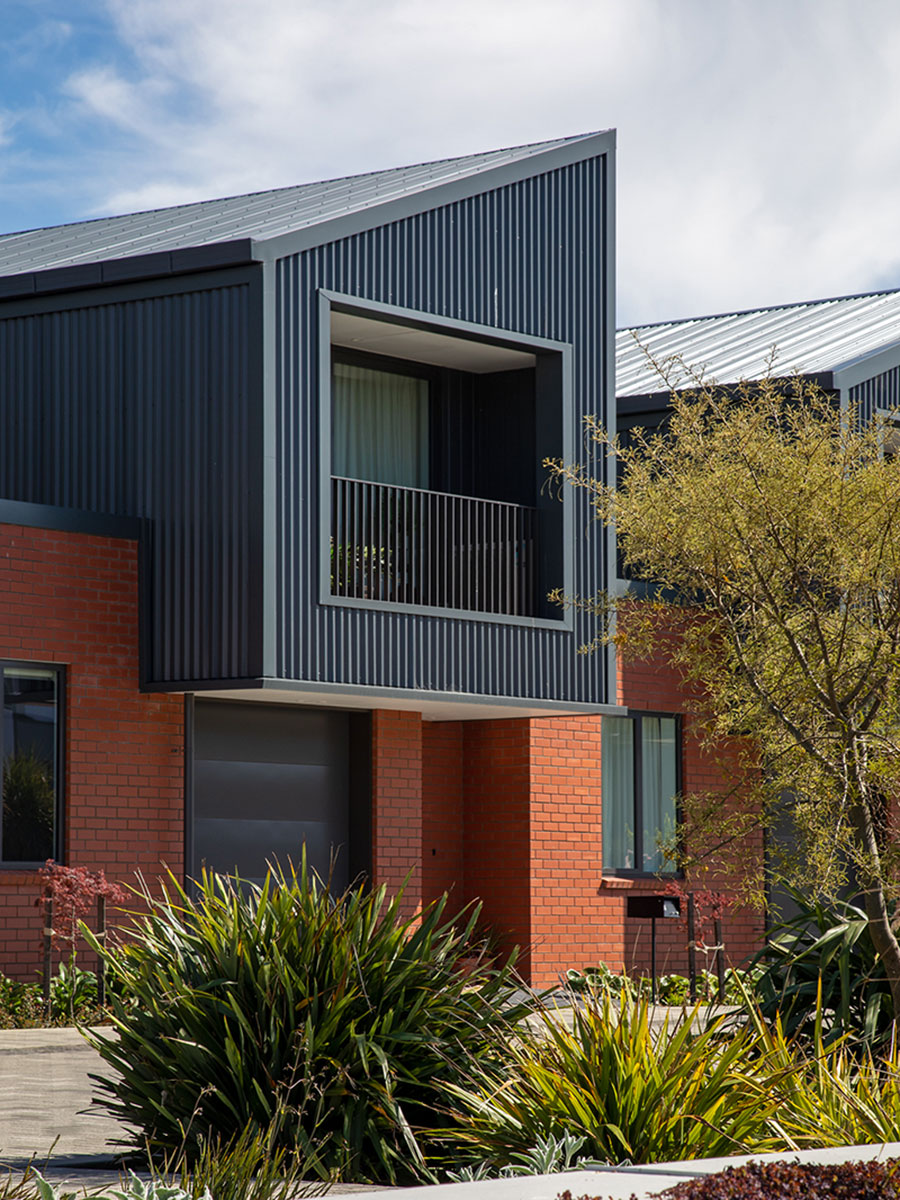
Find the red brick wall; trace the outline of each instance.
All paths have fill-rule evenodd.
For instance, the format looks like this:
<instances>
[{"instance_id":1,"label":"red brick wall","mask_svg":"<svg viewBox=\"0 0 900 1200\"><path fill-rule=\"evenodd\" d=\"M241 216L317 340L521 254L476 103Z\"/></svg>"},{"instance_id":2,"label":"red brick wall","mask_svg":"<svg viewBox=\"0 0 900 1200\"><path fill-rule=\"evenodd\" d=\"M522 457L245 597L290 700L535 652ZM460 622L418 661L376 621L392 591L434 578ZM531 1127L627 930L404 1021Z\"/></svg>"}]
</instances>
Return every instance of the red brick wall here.
<instances>
[{"instance_id":1,"label":"red brick wall","mask_svg":"<svg viewBox=\"0 0 900 1200\"><path fill-rule=\"evenodd\" d=\"M453 910L476 898L482 902L482 921L506 950L516 943L523 950L520 967L536 986L552 986L569 967L583 968L602 961L615 968L649 969L650 922L625 919L627 894L659 892L663 884L656 879L637 881L602 877L601 717L577 716L420 724L413 714L379 712L373 716L373 757L376 879L396 886L412 867L419 885L407 892L411 901L429 902L447 889ZM661 666L646 666L625 672L622 697L632 708L677 712L684 702L674 675ZM739 909L724 920L729 959L739 962L760 943L760 916ZM715 766L706 760L686 720L683 771L686 788L722 786ZM679 922L658 923L659 971L687 970L686 930Z\"/></svg>"},{"instance_id":2,"label":"red brick wall","mask_svg":"<svg viewBox=\"0 0 900 1200\"><path fill-rule=\"evenodd\" d=\"M136 868L152 879L166 862L177 874L183 870L184 700L179 696L141 694L139 689L137 586L137 545L131 541L2 524L0 534L0 658L65 666L65 862L103 870L112 878L131 883ZM26 978L39 965L39 921L35 872L3 869L0 873L0 972Z\"/></svg>"},{"instance_id":3,"label":"red brick wall","mask_svg":"<svg viewBox=\"0 0 900 1200\"><path fill-rule=\"evenodd\" d=\"M531 869L532 982L539 986L551 985L570 967L583 967L609 955L617 946L618 937L610 938L609 915L598 894L601 872L601 775L599 721L596 717L556 717L530 720Z\"/></svg>"},{"instance_id":4,"label":"red brick wall","mask_svg":"<svg viewBox=\"0 0 900 1200\"><path fill-rule=\"evenodd\" d=\"M466 722L464 730L464 833L465 839L464 890L467 898L482 900L482 921L506 951L516 944L521 949L520 970L527 974L530 967L529 954L532 941L531 916L530 840L531 819L529 721L524 719Z\"/></svg>"},{"instance_id":5,"label":"red brick wall","mask_svg":"<svg viewBox=\"0 0 900 1200\"><path fill-rule=\"evenodd\" d=\"M648 970L650 959L650 922L625 919L627 894L660 892L661 880L631 880L602 876L601 718L594 716L423 723L417 714L381 711L373 714L373 806L375 879L396 888L412 870L406 894L410 911L449 890L453 910L476 898L482 902L482 920L506 949L517 943L522 949L521 969L536 985L552 985L570 967L582 968L602 961L617 969ZM676 674L663 661L629 666L621 672L620 702L635 710L683 713L685 697ZM688 791L724 789L728 782L697 741L689 716L683 717L683 787ZM729 961L741 962L759 946L762 935L762 915L735 906L724 919L724 933ZM658 970L687 971L687 932L680 921L658 922ZM728 879L713 875L701 886L727 887ZM759 855L762 843L755 841L749 851Z\"/></svg>"},{"instance_id":6,"label":"red brick wall","mask_svg":"<svg viewBox=\"0 0 900 1200\"><path fill-rule=\"evenodd\" d=\"M468 900L464 893L463 741L464 725L460 722L424 722L422 726L422 780L423 798L421 859L423 904L437 899L444 891L450 893L448 911L458 911Z\"/></svg>"},{"instance_id":7,"label":"red brick wall","mask_svg":"<svg viewBox=\"0 0 900 1200\"><path fill-rule=\"evenodd\" d=\"M372 858L374 883L386 883L392 891L404 886L404 909L410 913L416 912L422 901L422 875L421 864L423 829L422 790L422 756L423 740L421 715L413 712L377 710L372 713L372 823L373 835Z\"/></svg>"}]
</instances>

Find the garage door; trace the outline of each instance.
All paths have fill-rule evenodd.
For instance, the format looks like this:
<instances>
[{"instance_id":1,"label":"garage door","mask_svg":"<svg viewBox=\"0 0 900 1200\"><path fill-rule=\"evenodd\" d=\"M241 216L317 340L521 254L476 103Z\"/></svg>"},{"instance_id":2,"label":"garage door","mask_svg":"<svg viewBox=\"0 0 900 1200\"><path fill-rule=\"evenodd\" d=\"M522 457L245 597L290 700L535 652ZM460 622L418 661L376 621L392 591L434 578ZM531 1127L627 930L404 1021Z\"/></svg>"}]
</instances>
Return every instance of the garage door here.
<instances>
[{"instance_id":1,"label":"garage door","mask_svg":"<svg viewBox=\"0 0 900 1200\"><path fill-rule=\"evenodd\" d=\"M194 705L192 804L190 861L192 877L199 877L202 867L260 882L271 860L298 862L305 844L309 863L325 879L331 869L333 890L341 890L368 865L368 715L270 704L196 700Z\"/></svg>"}]
</instances>

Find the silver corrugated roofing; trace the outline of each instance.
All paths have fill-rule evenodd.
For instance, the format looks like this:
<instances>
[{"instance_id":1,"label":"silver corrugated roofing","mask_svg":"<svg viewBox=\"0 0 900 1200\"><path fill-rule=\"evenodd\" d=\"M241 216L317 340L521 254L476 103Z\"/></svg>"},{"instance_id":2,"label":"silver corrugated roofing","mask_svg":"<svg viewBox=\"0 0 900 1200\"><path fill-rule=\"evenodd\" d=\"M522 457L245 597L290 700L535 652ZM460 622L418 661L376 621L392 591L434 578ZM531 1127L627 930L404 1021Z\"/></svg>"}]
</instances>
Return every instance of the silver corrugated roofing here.
<instances>
[{"instance_id":1,"label":"silver corrugated roofing","mask_svg":"<svg viewBox=\"0 0 900 1200\"><path fill-rule=\"evenodd\" d=\"M479 154L244 195L0 236L0 275L11 275L251 238L264 240L299 230L480 173L492 168L525 160L559 146L583 140L594 135L582 135Z\"/></svg>"},{"instance_id":2,"label":"silver corrugated roofing","mask_svg":"<svg viewBox=\"0 0 900 1200\"><path fill-rule=\"evenodd\" d=\"M900 291L893 290L864 295L851 296L622 329L617 332L617 395L640 395L669 390L670 386L690 386L688 374L670 361L676 355L691 368L722 384L763 377L774 351L776 374L816 374L833 371L900 340ZM669 385L662 381L646 352L659 364L669 363L673 371Z\"/></svg>"}]
</instances>

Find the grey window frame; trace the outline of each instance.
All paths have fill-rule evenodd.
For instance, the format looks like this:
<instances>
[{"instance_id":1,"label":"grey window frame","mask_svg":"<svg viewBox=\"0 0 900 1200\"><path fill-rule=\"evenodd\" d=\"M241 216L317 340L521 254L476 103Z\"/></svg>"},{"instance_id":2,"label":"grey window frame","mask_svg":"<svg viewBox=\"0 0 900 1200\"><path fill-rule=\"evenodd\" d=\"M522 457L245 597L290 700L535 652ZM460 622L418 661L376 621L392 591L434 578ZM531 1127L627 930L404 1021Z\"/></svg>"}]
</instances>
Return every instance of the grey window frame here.
<instances>
[{"instance_id":1,"label":"grey window frame","mask_svg":"<svg viewBox=\"0 0 900 1200\"><path fill-rule=\"evenodd\" d=\"M558 418L563 460L572 461L575 454L574 403L574 353L572 344L382 302L319 288L318 296L319 494L319 583L318 604L326 606L368 609L381 613L406 613L431 619L439 618L570 632L576 627L573 609L563 606L558 616L521 616L333 595L331 588L331 539L332 415L331 378L332 369L331 316L332 309L475 341L540 354L558 356L561 388ZM566 488L561 495L562 515L560 543L562 547L561 587L565 595L574 593L574 495ZM427 369L427 365L399 359L397 363L404 362Z\"/></svg>"},{"instance_id":2,"label":"grey window frame","mask_svg":"<svg viewBox=\"0 0 900 1200\"><path fill-rule=\"evenodd\" d=\"M5 671L9 668L46 670L54 673L56 681L56 713L55 736L56 766L52 859L57 862L63 862L65 805L66 749L65 725L66 705L66 671L64 666L57 663L34 660L2 658L0 662L0 697L3 693L2 682ZM7 860L3 857L2 838L2 819L0 819L0 872L23 871L35 870L45 865L45 861ZM4 756L2 722L0 722L0 773ZM0 774L0 817L2 817L2 774Z\"/></svg>"},{"instance_id":3,"label":"grey window frame","mask_svg":"<svg viewBox=\"0 0 900 1200\"><path fill-rule=\"evenodd\" d=\"M679 713L657 710L628 710L624 713L600 719L632 720L633 726L633 775L634 785L632 798L635 834L634 839L636 858L643 845L643 772L641 723L643 718L662 718L675 720L675 752L676 796L675 815L676 827L681 826L683 815L679 799L683 780L683 758L682 717ZM603 862L601 876L609 878L637 879L682 878L683 872L675 868L653 872L640 869L608 866ZM601 781L603 764L601 759ZM603 816L601 799L601 821Z\"/></svg>"}]
</instances>

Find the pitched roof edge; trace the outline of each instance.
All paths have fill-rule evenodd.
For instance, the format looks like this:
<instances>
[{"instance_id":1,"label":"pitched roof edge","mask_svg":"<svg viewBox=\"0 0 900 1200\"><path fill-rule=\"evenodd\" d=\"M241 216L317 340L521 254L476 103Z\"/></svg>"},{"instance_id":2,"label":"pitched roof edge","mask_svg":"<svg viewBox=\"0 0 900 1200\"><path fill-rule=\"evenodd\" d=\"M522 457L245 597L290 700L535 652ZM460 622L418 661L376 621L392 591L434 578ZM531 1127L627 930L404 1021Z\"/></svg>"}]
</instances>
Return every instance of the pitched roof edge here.
<instances>
[{"instance_id":1,"label":"pitched roof edge","mask_svg":"<svg viewBox=\"0 0 900 1200\"><path fill-rule=\"evenodd\" d=\"M900 292L900 288L884 288L871 291L781 303L739 310L725 311L717 313L696 315L689 317L668 319L654 322L636 323L618 327L615 333L624 334L640 330L689 325L708 321L788 310L896 294Z\"/></svg>"},{"instance_id":2,"label":"pitched roof edge","mask_svg":"<svg viewBox=\"0 0 900 1200\"><path fill-rule=\"evenodd\" d=\"M614 152L616 143L615 129L576 136L542 150L502 163L473 169L462 177L449 180L426 181L407 194L383 199L377 198L353 211L326 218L299 230L266 238L253 238L254 254L259 260L270 261L418 214L547 172ZM542 164L539 170L534 169L535 162ZM379 218L373 222L372 213Z\"/></svg>"},{"instance_id":3,"label":"pitched roof edge","mask_svg":"<svg viewBox=\"0 0 900 1200\"><path fill-rule=\"evenodd\" d=\"M327 218L296 231L267 238L244 237L134 256L122 255L89 262L0 276L0 301L168 276L268 261L323 244L521 180L614 151L616 142L615 129L574 136L500 164L476 167L458 179L426 181L405 195L373 200L352 211ZM509 147L511 154L529 147ZM541 163L540 171L534 169L534 163Z\"/></svg>"}]
</instances>

